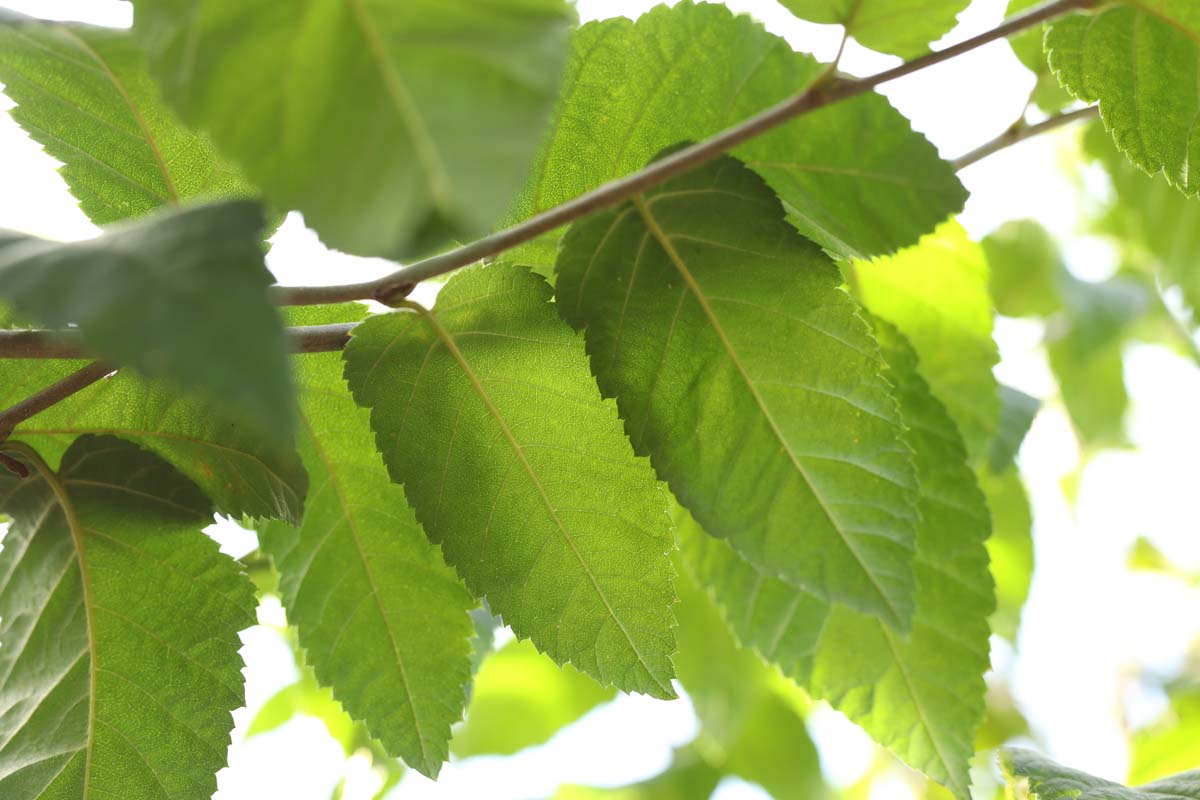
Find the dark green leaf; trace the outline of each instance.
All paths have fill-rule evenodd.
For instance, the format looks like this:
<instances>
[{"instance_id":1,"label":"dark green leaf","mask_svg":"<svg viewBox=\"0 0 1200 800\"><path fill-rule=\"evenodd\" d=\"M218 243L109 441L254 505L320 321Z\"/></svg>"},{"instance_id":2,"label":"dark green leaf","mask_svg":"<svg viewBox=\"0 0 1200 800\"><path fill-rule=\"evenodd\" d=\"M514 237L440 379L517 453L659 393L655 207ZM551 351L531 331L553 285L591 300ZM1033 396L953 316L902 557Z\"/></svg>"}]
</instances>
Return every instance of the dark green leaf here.
<instances>
[{"instance_id":1,"label":"dark green leaf","mask_svg":"<svg viewBox=\"0 0 1200 800\"><path fill-rule=\"evenodd\" d=\"M405 498L403 489L392 482L374 445L368 411L357 407L343 380L340 353L304 355L296 364L300 414L299 449L312 482L301 527L269 522L261 531L261 542L280 572L280 595L317 676L354 719L365 721L367 729L392 754L432 778L447 758L451 725L461 719L465 701L464 686L470 679L470 611L477 603L425 536ZM365 309L353 307L292 313L297 325L358 320Z\"/></svg>"},{"instance_id":2,"label":"dark green leaf","mask_svg":"<svg viewBox=\"0 0 1200 800\"><path fill-rule=\"evenodd\" d=\"M950 31L957 22L957 15L969 5L969 0L869 0L781 0L782 4L799 17L816 23L839 24L845 28L847 34L866 47L910 59L929 51L929 45Z\"/></svg>"},{"instance_id":3,"label":"dark green leaf","mask_svg":"<svg viewBox=\"0 0 1200 800\"><path fill-rule=\"evenodd\" d=\"M685 1L671 8L658 6L635 23L623 18L587 24L577 33L555 123L516 213L524 217L570 199L606 181L640 169L659 152L682 141L702 139L802 90L823 72L822 65L769 34L747 16L735 16L723 6ZM838 255L864 257L890 252L912 243L962 206L967 195L948 163L878 94L853 98L802 117L737 148L734 153L762 175L782 199L791 221L803 234Z\"/></svg>"},{"instance_id":4,"label":"dark green leaf","mask_svg":"<svg viewBox=\"0 0 1200 800\"><path fill-rule=\"evenodd\" d=\"M612 401L603 401L588 368L583 342L556 314L546 282L522 267L498 265L458 273L440 292L436 307L372 317L358 327L345 353L348 379L357 401L370 408L377 441L393 479L403 484L420 521L470 588L522 638L528 638L560 664L570 662L607 685L672 698L670 655L673 651L671 566L665 553L672 547L665 499L647 462L634 457Z\"/></svg>"},{"instance_id":5,"label":"dark green leaf","mask_svg":"<svg viewBox=\"0 0 1200 800\"><path fill-rule=\"evenodd\" d=\"M266 286L272 281L263 261L261 237L263 218L259 205L247 202L232 202L163 213L115 228L99 238L66 244L28 238L0 249L0 293L16 310L55 328L77 323L86 345L101 357L129 366L152 378L164 378L187 391L195 391L224 406L277 443L290 442L294 419L285 335L277 312L267 299Z\"/></svg>"},{"instance_id":6,"label":"dark green leaf","mask_svg":"<svg viewBox=\"0 0 1200 800\"><path fill-rule=\"evenodd\" d=\"M23 481L0 471L2 508L17 520L5 537L0 562L0 636L6 644L0 651L0 792L6 798L169 798L208 800L216 789L215 772L224 765L235 709L244 704L238 631L254 624L254 587L200 530L211 520L211 505L199 490L159 458L112 437L85 437L68 450L58 477L36 471Z\"/></svg>"},{"instance_id":7,"label":"dark green leaf","mask_svg":"<svg viewBox=\"0 0 1200 800\"><path fill-rule=\"evenodd\" d=\"M585 328L588 351L603 394L616 397L636 453L647 454L679 500L711 534L725 539L762 570L879 617L898 629L907 629L913 606L911 569L915 492L910 453L902 441L898 411L881 371L878 349L852 300L838 288L838 271L821 250L789 229L775 196L759 177L731 158L722 158L614 209L576 224L565 238L557 267L558 310L576 328Z\"/></svg>"},{"instance_id":8,"label":"dark green leaf","mask_svg":"<svg viewBox=\"0 0 1200 800\"><path fill-rule=\"evenodd\" d=\"M916 356L895 330L881 322L875 327L889 365L888 377L895 382L921 482L921 524L918 530L916 611L911 634L905 639L875 619L840 606L829 606L817 598L754 569L722 542L685 528L684 551L693 570L712 591L739 639L779 666L817 698L826 699L913 766L951 789L958 798L969 799L968 761L974 753L974 736L984 712L984 672L989 664L988 615L995 609L984 544L990 529L987 510L954 425L917 372Z\"/></svg>"},{"instance_id":9,"label":"dark green leaf","mask_svg":"<svg viewBox=\"0 0 1200 800\"><path fill-rule=\"evenodd\" d=\"M6 95L18 105L10 115L63 166L61 173L88 218L98 225L105 225L197 198L247 197L255 193L231 166L221 160L206 137L186 129L166 106L149 74L145 58L128 31L75 24L47 23L0 10L0 78Z\"/></svg>"},{"instance_id":10,"label":"dark green leaf","mask_svg":"<svg viewBox=\"0 0 1200 800\"><path fill-rule=\"evenodd\" d=\"M572 15L564 0L296 0L268 5L232 0L136 0L135 31L149 52L165 94L188 122L209 132L218 145L239 161L276 205L298 209L329 246L357 254L402 257L454 238L468 238L487 232L509 207L529 165L558 88Z\"/></svg>"},{"instance_id":11,"label":"dark green leaf","mask_svg":"<svg viewBox=\"0 0 1200 800\"><path fill-rule=\"evenodd\" d=\"M1200 178L1191 166L1200 160L1200 131L1195 124L1200 112L1200 5L1193 0L1138 0L1134 3L1108 3L1092 14L1075 13L1051 24L1044 41L1050 64L1064 87L1081 101L1099 103L1102 120L1119 149L1136 165L1151 175L1162 173L1171 185L1191 196L1200 192Z\"/></svg>"},{"instance_id":12,"label":"dark green leaf","mask_svg":"<svg viewBox=\"0 0 1200 800\"><path fill-rule=\"evenodd\" d=\"M1197 800L1200 796L1200 770L1182 773L1138 788L1128 788L1057 764L1031 751L1014 748L1002 752L1001 763L1011 784L1020 788L1017 797L1026 797L1030 800Z\"/></svg>"}]
</instances>

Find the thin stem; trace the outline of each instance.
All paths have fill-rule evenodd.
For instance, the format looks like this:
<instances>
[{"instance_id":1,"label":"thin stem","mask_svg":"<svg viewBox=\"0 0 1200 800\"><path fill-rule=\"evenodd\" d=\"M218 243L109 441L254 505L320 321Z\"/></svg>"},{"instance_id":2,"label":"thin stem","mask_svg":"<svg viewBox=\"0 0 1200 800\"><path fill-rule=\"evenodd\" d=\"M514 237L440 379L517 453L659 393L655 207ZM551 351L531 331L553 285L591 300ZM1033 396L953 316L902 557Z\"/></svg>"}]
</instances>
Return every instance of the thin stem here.
<instances>
[{"instance_id":1,"label":"thin stem","mask_svg":"<svg viewBox=\"0 0 1200 800\"><path fill-rule=\"evenodd\" d=\"M6 437L18 424L93 384L114 371L114 366L98 361L90 364L0 413L0 439Z\"/></svg>"},{"instance_id":2,"label":"thin stem","mask_svg":"<svg viewBox=\"0 0 1200 800\"><path fill-rule=\"evenodd\" d=\"M273 299L280 305L313 305L372 299L390 305L406 296L417 283L498 254L576 220L627 199L709 161L743 143L800 116L872 90L885 83L910 75L1068 12L1093 5L1096 0L1052 0L1046 4L1008 20L992 30L939 51L932 52L875 75L862 78L849 78L830 72L798 94L700 142L677 151L632 174L606 183L569 201L542 212L514 226L461 247L411 264L380 278L367 282L321 287L272 287Z\"/></svg>"},{"instance_id":3,"label":"thin stem","mask_svg":"<svg viewBox=\"0 0 1200 800\"><path fill-rule=\"evenodd\" d=\"M0 330L0 359L36 359L40 360L88 358L90 354L76 330ZM286 329L292 353L302 354L335 351L343 348L357 322L313 326L299 326Z\"/></svg>"},{"instance_id":4,"label":"thin stem","mask_svg":"<svg viewBox=\"0 0 1200 800\"><path fill-rule=\"evenodd\" d=\"M1080 120L1091 119L1098 115L1098 109L1095 105L1055 115L1041 122L1031 125L1019 120L998 136L992 140L954 160L952 164L956 170L961 170L999 151L1030 138Z\"/></svg>"}]
</instances>

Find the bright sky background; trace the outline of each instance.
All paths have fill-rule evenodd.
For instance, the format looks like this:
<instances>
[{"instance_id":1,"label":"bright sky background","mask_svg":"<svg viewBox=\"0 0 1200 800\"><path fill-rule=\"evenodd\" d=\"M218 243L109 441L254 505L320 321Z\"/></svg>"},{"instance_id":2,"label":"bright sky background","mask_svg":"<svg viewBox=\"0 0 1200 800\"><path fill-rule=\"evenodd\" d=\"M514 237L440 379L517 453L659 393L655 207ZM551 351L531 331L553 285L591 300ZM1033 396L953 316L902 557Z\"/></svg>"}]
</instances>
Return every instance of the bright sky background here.
<instances>
[{"instance_id":1,"label":"bright sky background","mask_svg":"<svg viewBox=\"0 0 1200 800\"><path fill-rule=\"evenodd\" d=\"M1147 536L1183 567L1200 568L1195 460L1200 444L1194 411L1200 407L1200 373L1189 363L1156 347L1137 347L1126 360L1133 405L1130 430L1138 451L1102 453L1085 470L1073 509L1061 486L1077 469L1079 456L1066 414L1051 397L1021 452L1021 465L1035 505L1038 566L1017 656L1001 642L993 651L994 664L1014 681L1018 702L1055 758L1085 770L1122 781L1127 765L1126 724L1143 724L1161 711L1165 699L1137 680L1144 670L1167 677L1179 670L1187 647L1200 632L1200 592L1170 578L1131 573L1124 567L1127 549L1138 536ZM664 769L674 747L691 740L696 724L686 700L668 703L628 696L597 710L544 746L508 759L476 759L447 766L437 785L411 772L393 798L525 798L549 795L560 782L621 785ZM978 238L1007 219L1034 217L1065 242L1069 266L1082 278L1104 278L1116 265L1106 244L1079 234L1079 193L1057 167L1070 133L1033 139L967 169L961 176L972 194L960 221ZM883 93L948 157L958 156L1001 132L1021 113L1033 81L1003 43L996 43L883 88ZM220 773L217 800L326 800L346 768L341 751L314 720L296 720L275 733L245 741L235 732L229 768ZM55 171L55 164L7 118L0 114L0 226L67 241L95 234ZM366 279L388 269L383 263L331 253L293 215L278 234L268 263L283 283L333 283ZM242 727L266 698L295 677L291 654L270 624L245 633L248 708L234 715ZM1046 399L1055 389L1039 347L1040 325L1001 320L996 331L1004 359L996 371L1003 381ZM865 770L873 754L869 739L836 713L824 708L810 720L829 777L838 784L850 784ZM840 28L798 22L772 0L729 0L727 6L752 14L795 47L829 61L840 42ZM130 6L119 0L0 0L0 6L44 17L122 26L131 23ZM1001 21L1005 0L977 0L942 45L982 32ZM652 4L649 0L578 0L582 18L637 14ZM849 72L868 75L899 61L850 44L841 64ZM878 786L870 800L910 800L913 796L900 771ZM364 762L353 762L349 800L370 796L375 780ZM756 788L731 780L717 792L721 800L763 797ZM230 552L243 553L254 540L224 527L221 537ZM266 623L279 623L283 614L276 604L259 614Z\"/></svg>"}]
</instances>

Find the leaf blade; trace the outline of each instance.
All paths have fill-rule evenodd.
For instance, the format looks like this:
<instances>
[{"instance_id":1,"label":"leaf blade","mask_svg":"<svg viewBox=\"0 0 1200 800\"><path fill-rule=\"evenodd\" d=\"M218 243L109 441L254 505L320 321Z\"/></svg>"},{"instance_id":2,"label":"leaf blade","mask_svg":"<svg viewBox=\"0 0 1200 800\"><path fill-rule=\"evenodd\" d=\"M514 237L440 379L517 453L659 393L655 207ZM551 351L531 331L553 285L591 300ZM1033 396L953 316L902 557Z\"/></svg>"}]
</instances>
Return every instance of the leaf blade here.
<instances>
[{"instance_id":1,"label":"leaf blade","mask_svg":"<svg viewBox=\"0 0 1200 800\"><path fill-rule=\"evenodd\" d=\"M215 773L224 763L232 725L231 710L243 704L237 631L253 624L254 587L199 529L208 522L211 505L197 488L156 457L113 438L91 437L79 441L68 454L58 477L43 472L15 488L16 478L5 478L6 507L11 509L15 492L26 495L15 508L20 521L5 539L2 602L5 607L4 632L28 625L20 648L6 648L4 744L0 746L0 787L34 797L53 787L55 796L87 796L89 792L152 797L208 798L216 788ZM46 618L41 610L29 624L26 604L30 599L29 549L49 545L58 551L61 571L70 580L34 592L32 597L46 604L66 586L65 606ZM63 666L76 700L68 710L70 725L36 715L61 684L57 676L43 674L45 665ZM24 664L20 658L32 644L48 659ZM29 769L45 763L58 767L54 773ZM21 702L38 698L28 714ZM43 510L31 515L30 499ZM21 697L22 687L35 693Z\"/></svg>"},{"instance_id":2,"label":"leaf blade","mask_svg":"<svg viewBox=\"0 0 1200 800\"><path fill-rule=\"evenodd\" d=\"M345 353L347 379L358 403L370 407L378 444L392 477L403 484L423 526L476 595L486 597L491 610L559 663L569 662L607 685L671 698L669 653L673 650L671 567L665 555L671 544L664 500L646 463L633 457L612 404L601 400L588 370L581 341L555 316L546 283L523 268L502 265L460 273L442 289L435 309L373 317L358 327ZM423 447L405 446L409 438L423 440ZM479 486L495 493L479 500ZM446 396L458 407L443 408Z\"/></svg>"},{"instance_id":3,"label":"leaf blade","mask_svg":"<svg viewBox=\"0 0 1200 800\"><path fill-rule=\"evenodd\" d=\"M507 209L535 150L543 121L557 89L572 13L562 0L418 0L400 4L374 0L307 0L266 9L230 0L138 0L135 28L170 99L185 119L210 132L216 142L236 158L277 205L299 209L327 245L356 254L404 258L456 238L469 239L487 232ZM481 122L488 127L488 138L475 136Z\"/></svg>"},{"instance_id":4,"label":"leaf blade","mask_svg":"<svg viewBox=\"0 0 1200 800\"><path fill-rule=\"evenodd\" d=\"M153 378L164 378L186 390L202 394L258 428L281 446L289 441L293 429L292 392L287 362L288 347L279 315L265 293L271 279L263 261L261 234L264 222L260 206L246 201L169 211L115 228L99 238L65 245L27 237L0 247L0 293L20 312L57 328L77 324L85 344L99 355Z\"/></svg>"},{"instance_id":5,"label":"leaf blade","mask_svg":"<svg viewBox=\"0 0 1200 800\"><path fill-rule=\"evenodd\" d=\"M779 204L762 180L734 160L726 157L647 193L645 197L575 225L564 240L557 266L558 311L575 327L583 330L602 391L617 400L636 452L647 455L680 501L711 531L767 572L873 614L903 630L911 613L914 479L893 399L879 372L878 350L849 298L837 288L836 270L826 257L787 227ZM805 418L826 420L818 431L804 424Z\"/></svg>"},{"instance_id":6,"label":"leaf blade","mask_svg":"<svg viewBox=\"0 0 1200 800\"><path fill-rule=\"evenodd\" d=\"M468 612L477 604L423 534L399 486L392 483L375 448L367 411L356 406L343 379L340 354L311 354L296 365L301 420L299 448L312 483L304 520L298 528L272 522L261 528L261 544L281 572L281 597L315 672L353 719L366 721L368 731L392 753L432 778L447 758L451 724L462 718L464 686L470 678L469 639L473 631ZM358 319L362 314L337 308L334 312L293 312L299 325Z\"/></svg>"}]
</instances>

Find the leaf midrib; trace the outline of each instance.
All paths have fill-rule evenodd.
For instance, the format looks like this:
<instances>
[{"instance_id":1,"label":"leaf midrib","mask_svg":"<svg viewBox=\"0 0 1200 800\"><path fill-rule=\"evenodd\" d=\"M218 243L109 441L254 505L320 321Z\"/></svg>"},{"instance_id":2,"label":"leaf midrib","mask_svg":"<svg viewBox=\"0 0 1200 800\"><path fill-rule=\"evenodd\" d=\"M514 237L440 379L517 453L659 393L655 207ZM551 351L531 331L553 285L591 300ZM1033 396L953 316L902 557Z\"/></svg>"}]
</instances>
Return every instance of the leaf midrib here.
<instances>
[{"instance_id":1,"label":"leaf midrib","mask_svg":"<svg viewBox=\"0 0 1200 800\"><path fill-rule=\"evenodd\" d=\"M427 747L427 742L412 694L411 686L400 650L383 605L374 571L367 557L361 538L358 520L352 511L339 475L315 431L307 414L302 411L299 415L300 422L309 438L314 452L324 467L352 536L367 578L370 590L388 636L404 688L403 694L413 718L413 723L419 740L426 769L436 775L439 759L431 759Z\"/></svg>"},{"instance_id":2,"label":"leaf midrib","mask_svg":"<svg viewBox=\"0 0 1200 800\"><path fill-rule=\"evenodd\" d=\"M572 536L560 518L543 485L504 418L448 331L443 327L433 311L414 303L408 306L421 314L466 375L474 390L498 425L538 493L550 515L604 606L610 617L623 635L647 674L668 697L674 697L675 693L669 684L665 685L650 665L623 622L618 616L591 569L577 547Z\"/></svg>"},{"instance_id":3,"label":"leaf midrib","mask_svg":"<svg viewBox=\"0 0 1200 800\"><path fill-rule=\"evenodd\" d=\"M904 619L882 587L873 571L868 568L860 552L836 520L812 479L792 448L748 373L737 352L699 285L667 234L659 224L644 196L639 194L633 197L633 202L651 233L662 248L691 292L751 395L764 418L789 459L806 484L821 510L871 583L897 623L902 624Z\"/></svg>"},{"instance_id":4,"label":"leaf midrib","mask_svg":"<svg viewBox=\"0 0 1200 800\"><path fill-rule=\"evenodd\" d=\"M445 211L451 206L449 179L434 140L406 84L389 57L382 37L365 5L363 0L344 0L356 22L394 107L411 135L418 162L427 179L429 188L436 207Z\"/></svg>"},{"instance_id":5,"label":"leaf midrib","mask_svg":"<svg viewBox=\"0 0 1200 800\"><path fill-rule=\"evenodd\" d=\"M95 613L89 569L84 542L84 531L79 521L76 510L63 483L40 456L30 446L14 442L0 447L0 451L6 450L21 455L34 466L41 477L51 489L63 512L75 549L76 559L79 565L88 641L89 669L88 725L86 739L84 773L81 797L88 798L95 735L96 707L97 645L95 631Z\"/></svg>"},{"instance_id":6,"label":"leaf midrib","mask_svg":"<svg viewBox=\"0 0 1200 800\"><path fill-rule=\"evenodd\" d=\"M118 93L137 125L157 167L163 178L168 200L172 206L180 206L180 200L178 191L156 139L141 112L122 82L104 58L81 37L67 26L61 26L60 30L70 39L101 68Z\"/></svg>"}]
</instances>

